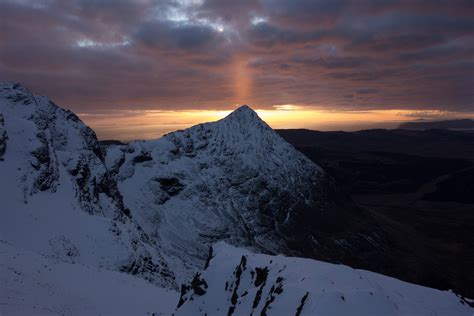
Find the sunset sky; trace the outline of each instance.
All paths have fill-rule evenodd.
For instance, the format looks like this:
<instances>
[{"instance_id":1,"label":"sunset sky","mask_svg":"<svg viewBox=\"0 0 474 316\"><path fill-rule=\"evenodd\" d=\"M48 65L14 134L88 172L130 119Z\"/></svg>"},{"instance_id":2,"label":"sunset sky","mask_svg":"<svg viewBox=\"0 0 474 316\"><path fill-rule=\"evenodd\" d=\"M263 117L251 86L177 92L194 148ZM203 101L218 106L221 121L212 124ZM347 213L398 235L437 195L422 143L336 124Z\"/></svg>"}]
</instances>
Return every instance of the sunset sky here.
<instances>
[{"instance_id":1,"label":"sunset sky","mask_svg":"<svg viewBox=\"0 0 474 316\"><path fill-rule=\"evenodd\" d=\"M391 128L404 121L422 118L431 119L474 117L474 0L462 0L363 0L353 1L331 0L162 0L101 0L0 0L0 81L20 81L35 93L47 95L60 105L74 111L103 138L130 139L156 138L167 132L202 122L221 118L241 104L247 104L258 110L259 115L275 128L308 128L326 130L336 129L351 130L378 127Z\"/></svg>"}]
</instances>

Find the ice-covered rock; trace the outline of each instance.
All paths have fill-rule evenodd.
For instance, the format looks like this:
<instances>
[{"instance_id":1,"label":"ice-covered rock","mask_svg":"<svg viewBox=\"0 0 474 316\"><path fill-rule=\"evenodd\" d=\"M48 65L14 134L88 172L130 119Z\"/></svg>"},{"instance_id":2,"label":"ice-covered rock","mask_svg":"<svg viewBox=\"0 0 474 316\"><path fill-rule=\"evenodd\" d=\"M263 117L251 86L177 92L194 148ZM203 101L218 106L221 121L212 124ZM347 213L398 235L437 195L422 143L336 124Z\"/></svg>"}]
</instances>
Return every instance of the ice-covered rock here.
<instances>
[{"instance_id":1,"label":"ice-covered rock","mask_svg":"<svg viewBox=\"0 0 474 316\"><path fill-rule=\"evenodd\" d=\"M223 119L216 122L201 124L182 131L173 132L157 140L132 142L126 146L109 146L106 157L108 168L115 171L119 189L124 197L124 203L140 226L162 246L164 256L177 275L181 276L180 281L188 280L203 265L209 245L217 241L224 240L232 244L270 253L291 253L294 249L288 244L295 236L294 229L304 212L327 211L326 189L331 186L323 170L287 143L247 106L242 106Z\"/></svg>"},{"instance_id":2,"label":"ice-covered rock","mask_svg":"<svg viewBox=\"0 0 474 316\"><path fill-rule=\"evenodd\" d=\"M17 246L61 260L129 273L166 287L177 289L179 284L186 282L204 265L208 248L213 243L221 241L265 253L303 256L369 267L379 258L384 245L383 235L365 214L337 195L331 180L322 169L286 142L274 131L248 106L242 106L223 119L171 133L157 140L133 142L125 145L100 146L94 133L72 112L59 107L45 97L35 96L18 83L0 84L0 190L2 205L1 238Z\"/></svg>"},{"instance_id":3,"label":"ice-covered rock","mask_svg":"<svg viewBox=\"0 0 474 316\"><path fill-rule=\"evenodd\" d=\"M75 114L57 106L46 97L35 96L18 83L0 84L0 194L2 219L0 223L1 238L17 247L43 254L60 261L83 264L138 275L151 282L170 287L176 287L173 274L168 268L155 243L131 218L130 210L125 207L112 173L107 170L102 152L94 132L82 123Z\"/></svg>"},{"instance_id":4,"label":"ice-covered rock","mask_svg":"<svg viewBox=\"0 0 474 316\"><path fill-rule=\"evenodd\" d=\"M333 316L346 315L376 316L381 315L436 315L443 316L460 315L472 315L474 310L470 305L472 301L447 291L441 291L408 283L392 278L371 272L309 259L257 254L220 242L213 247L208 267L199 273L183 287L175 316L194 315L329 315Z\"/></svg>"}]
</instances>

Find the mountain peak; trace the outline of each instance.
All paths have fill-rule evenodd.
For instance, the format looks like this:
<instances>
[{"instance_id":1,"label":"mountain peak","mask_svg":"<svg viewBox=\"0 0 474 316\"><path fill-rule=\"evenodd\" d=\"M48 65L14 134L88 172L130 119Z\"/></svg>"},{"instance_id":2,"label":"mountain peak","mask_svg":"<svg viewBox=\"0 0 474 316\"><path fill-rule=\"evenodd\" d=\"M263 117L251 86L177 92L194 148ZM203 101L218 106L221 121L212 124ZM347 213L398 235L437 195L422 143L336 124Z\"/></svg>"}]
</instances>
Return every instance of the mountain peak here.
<instances>
[{"instance_id":1,"label":"mountain peak","mask_svg":"<svg viewBox=\"0 0 474 316\"><path fill-rule=\"evenodd\" d=\"M251 107L245 104L240 106L235 110L232 112L246 112L248 111L252 113L256 113Z\"/></svg>"},{"instance_id":2,"label":"mountain peak","mask_svg":"<svg viewBox=\"0 0 474 316\"><path fill-rule=\"evenodd\" d=\"M242 105L231 113L224 119L227 121L237 121L240 123L247 123L245 124L252 123L261 124L264 122L263 121L258 115L250 106L246 105Z\"/></svg>"}]
</instances>

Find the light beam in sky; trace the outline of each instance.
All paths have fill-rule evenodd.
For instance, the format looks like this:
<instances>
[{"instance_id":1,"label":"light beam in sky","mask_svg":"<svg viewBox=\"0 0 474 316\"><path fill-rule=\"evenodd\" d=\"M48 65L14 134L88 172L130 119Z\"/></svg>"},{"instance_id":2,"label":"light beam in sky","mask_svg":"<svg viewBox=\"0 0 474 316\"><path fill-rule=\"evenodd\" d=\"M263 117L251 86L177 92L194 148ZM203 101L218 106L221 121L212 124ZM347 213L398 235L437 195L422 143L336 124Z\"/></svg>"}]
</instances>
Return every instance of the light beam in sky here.
<instances>
[{"instance_id":1,"label":"light beam in sky","mask_svg":"<svg viewBox=\"0 0 474 316\"><path fill-rule=\"evenodd\" d=\"M235 104L247 104L251 95L252 76L252 72L248 66L248 61L246 57L239 55L235 55L232 70L232 78L235 91Z\"/></svg>"}]
</instances>

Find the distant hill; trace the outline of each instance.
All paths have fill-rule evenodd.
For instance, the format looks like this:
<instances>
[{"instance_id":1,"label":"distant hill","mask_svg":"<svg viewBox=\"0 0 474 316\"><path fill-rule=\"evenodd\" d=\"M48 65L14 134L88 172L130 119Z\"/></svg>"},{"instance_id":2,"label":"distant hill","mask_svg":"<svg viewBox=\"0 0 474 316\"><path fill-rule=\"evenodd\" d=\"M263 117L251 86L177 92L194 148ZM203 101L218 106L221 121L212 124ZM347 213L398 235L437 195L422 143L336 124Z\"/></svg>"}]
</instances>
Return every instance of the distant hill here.
<instances>
[{"instance_id":1,"label":"distant hill","mask_svg":"<svg viewBox=\"0 0 474 316\"><path fill-rule=\"evenodd\" d=\"M432 121L418 121L408 122L400 124L399 128L402 129L418 130L435 129L474 129L474 120L470 119L458 119L454 120Z\"/></svg>"},{"instance_id":2,"label":"distant hill","mask_svg":"<svg viewBox=\"0 0 474 316\"><path fill-rule=\"evenodd\" d=\"M427 157L457 158L474 160L474 133L459 130L437 129L417 130L395 129L391 130L381 129L364 130L353 132L334 131L326 132L301 129L276 130L285 140L302 151L311 158L311 154L307 151L311 148L316 150L319 163L322 158L332 160L342 158L350 158L354 156L358 156L362 153L373 152L384 152Z\"/></svg>"}]
</instances>

